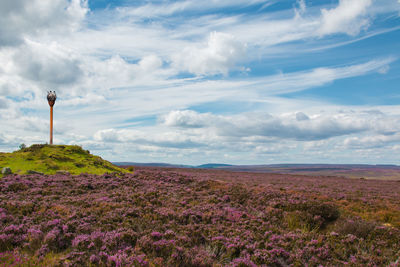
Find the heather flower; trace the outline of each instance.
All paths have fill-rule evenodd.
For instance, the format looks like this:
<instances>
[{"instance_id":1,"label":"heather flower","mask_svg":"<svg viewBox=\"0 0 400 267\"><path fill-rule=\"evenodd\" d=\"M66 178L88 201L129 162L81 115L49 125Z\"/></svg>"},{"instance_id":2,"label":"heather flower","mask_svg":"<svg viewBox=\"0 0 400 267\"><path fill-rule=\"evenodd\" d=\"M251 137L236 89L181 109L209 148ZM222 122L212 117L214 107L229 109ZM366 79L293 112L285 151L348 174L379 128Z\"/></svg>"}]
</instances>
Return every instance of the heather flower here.
<instances>
[{"instance_id":1,"label":"heather flower","mask_svg":"<svg viewBox=\"0 0 400 267\"><path fill-rule=\"evenodd\" d=\"M85 248L87 242L88 243L90 239L90 236L85 234L82 235L79 235L74 238L72 242L72 246L75 247L81 247L82 249Z\"/></svg>"},{"instance_id":2,"label":"heather flower","mask_svg":"<svg viewBox=\"0 0 400 267\"><path fill-rule=\"evenodd\" d=\"M346 237L346 239L344 241L348 243L353 243L357 238L357 237L351 234L348 234Z\"/></svg>"},{"instance_id":3,"label":"heather flower","mask_svg":"<svg viewBox=\"0 0 400 267\"><path fill-rule=\"evenodd\" d=\"M5 210L0 208L0 222L4 222L2 223L6 222L8 217L5 211Z\"/></svg>"},{"instance_id":4,"label":"heather flower","mask_svg":"<svg viewBox=\"0 0 400 267\"><path fill-rule=\"evenodd\" d=\"M144 267L148 267L149 265L148 261L145 260L143 255L138 255L140 256L136 256L132 257L131 262L136 266Z\"/></svg>"},{"instance_id":5,"label":"heather flower","mask_svg":"<svg viewBox=\"0 0 400 267\"><path fill-rule=\"evenodd\" d=\"M351 255L349 260L350 260L351 263L356 264L357 262L357 258L353 255Z\"/></svg>"},{"instance_id":6,"label":"heather flower","mask_svg":"<svg viewBox=\"0 0 400 267\"><path fill-rule=\"evenodd\" d=\"M109 256L107 260L107 262L110 266L114 266L118 267L122 266L122 265L119 259L115 256Z\"/></svg>"},{"instance_id":7,"label":"heather flower","mask_svg":"<svg viewBox=\"0 0 400 267\"><path fill-rule=\"evenodd\" d=\"M6 227L5 227L3 231L6 233L13 234L20 234L24 232L25 232L25 225L21 224L20 225L16 225L12 224L13 225L10 225Z\"/></svg>"},{"instance_id":8,"label":"heather flower","mask_svg":"<svg viewBox=\"0 0 400 267\"><path fill-rule=\"evenodd\" d=\"M151 233L151 235L154 239L158 239L162 238L163 235L159 232L154 231L154 232Z\"/></svg>"},{"instance_id":9,"label":"heather flower","mask_svg":"<svg viewBox=\"0 0 400 267\"><path fill-rule=\"evenodd\" d=\"M93 254L90 256L90 262L94 264L98 263L100 259L99 258L99 257Z\"/></svg>"},{"instance_id":10,"label":"heather flower","mask_svg":"<svg viewBox=\"0 0 400 267\"><path fill-rule=\"evenodd\" d=\"M247 256L248 257L241 258L237 258L233 260L230 266L235 267L256 267L257 265Z\"/></svg>"},{"instance_id":11,"label":"heather flower","mask_svg":"<svg viewBox=\"0 0 400 267\"><path fill-rule=\"evenodd\" d=\"M61 224L61 220L59 219L56 219L49 221L47 224L48 227L50 227L54 226L59 225Z\"/></svg>"},{"instance_id":12,"label":"heather flower","mask_svg":"<svg viewBox=\"0 0 400 267\"><path fill-rule=\"evenodd\" d=\"M99 257L102 262L107 262L109 256L106 252L102 251L99 253Z\"/></svg>"},{"instance_id":13,"label":"heather flower","mask_svg":"<svg viewBox=\"0 0 400 267\"><path fill-rule=\"evenodd\" d=\"M39 258L43 257L50 252L50 250L47 244L44 244L36 253L36 254Z\"/></svg>"},{"instance_id":14,"label":"heather flower","mask_svg":"<svg viewBox=\"0 0 400 267\"><path fill-rule=\"evenodd\" d=\"M332 236L336 236L334 237L339 236L339 234L335 232L331 232L330 235Z\"/></svg>"},{"instance_id":15,"label":"heather flower","mask_svg":"<svg viewBox=\"0 0 400 267\"><path fill-rule=\"evenodd\" d=\"M59 231L57 228L54 228L54 229L50 231L50 232L46 234L44 241L47 243L48 242L52 242L56 240L58 235L59 235L60 232Z\"/></svg>"},{"instance_id":16,"label":"heather flower","mask_svg":"<svg viewBox=\"0 0 400 267\"><path fill-rule=\"evenodd\" d=\"M177 234L175 232L171 230L167 230L166 232L165 230L164 236L169 237L173 237Z\"/></svg>"},{"instance_id":17,"label":"heather flower","mask_svg":"<svg viewBox=\"0 0 400 267\"><path fill-rule=\"evenodd\" d=\"M138 170L135 174L100 176L92 175L66 176L56 175L52 176L30 175L28 187L25 176L5 177L0 181L0 251L15 249L42 256L52 253L58 255L69 254L59 259L58 265L82 266L88 264L110 266L153 266L210 266L218 264L237 266L251 266L320 265L327 266L344 264L344 260L352 261L348 253L352 253L359 265L371 262L382 267L394 263L400 257L390 252L400 250L400 232L395 226L385 226L355 218L351 221L347 221L349 212L343 214L343 219L335 223L337 197L343 194L343 201L352 205L378 205L373 209L378 209L381 199L397 208L400 195L392 188L398 188L398 182L384 182L365 181L361 185L357 181L343 179L340 184L334 179L313 177L271 176L263 174L217 173L201 171L193 173L189 170L170 171L147 168ZM16 182L26 184L26 190L8 191L8 185ZM292 214L300 223L289 229L286 221L288 214ZM250 183L236 185L236 181L255 181L258 178L260 182L255 189ZM318 228L323 225L329 226L330 232ZM390 217L392 225L396 222L396 217ZM214 178L227 182L212 181ZM363 196L367 201L359 201Z\"/></svg>"}]
</instances>

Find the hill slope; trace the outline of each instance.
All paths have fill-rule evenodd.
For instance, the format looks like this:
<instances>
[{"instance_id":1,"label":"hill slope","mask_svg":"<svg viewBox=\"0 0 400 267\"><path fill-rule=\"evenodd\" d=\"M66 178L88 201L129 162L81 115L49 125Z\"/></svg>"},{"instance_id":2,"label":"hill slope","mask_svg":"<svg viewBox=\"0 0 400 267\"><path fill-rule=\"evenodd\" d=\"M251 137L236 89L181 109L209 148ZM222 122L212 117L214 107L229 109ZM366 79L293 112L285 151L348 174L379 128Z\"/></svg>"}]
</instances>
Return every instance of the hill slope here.
<instances>
[{"instance_id":1,"label":"hill slope","mask_svg":"<svg viewBox=\"0 0 400 267\"><path fill-rule=\"evenodd\" d=\"M100 174L116 172L127 172L127 171L114 165L98 156L92 155L88 151L83 149L79 146L57 145L36 145L9 153L0 153L0 167L10 167L13 173L26 174L33 171L45 174L54 174L58 171L67 171L72 174L90 173L91 174Z\"/></svg>"}]
</instances>

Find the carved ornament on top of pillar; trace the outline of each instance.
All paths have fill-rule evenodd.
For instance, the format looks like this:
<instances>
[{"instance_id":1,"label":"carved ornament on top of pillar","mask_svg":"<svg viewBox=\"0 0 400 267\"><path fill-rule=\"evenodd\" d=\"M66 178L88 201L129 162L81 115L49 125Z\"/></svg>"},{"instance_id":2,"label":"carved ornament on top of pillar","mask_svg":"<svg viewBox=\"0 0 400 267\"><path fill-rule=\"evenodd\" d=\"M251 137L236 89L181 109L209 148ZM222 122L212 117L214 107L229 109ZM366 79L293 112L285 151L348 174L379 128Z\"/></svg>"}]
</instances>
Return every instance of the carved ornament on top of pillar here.
<instances>
[{"instance_id":1,"label":"carved ornament on top of pillar","mask_svg":"<svg viewBox=\"0 0 400 267\"><path fill-rule=\"evenodd\" d=\"M47 99L49 104L51 107L54 106L57 96L56 97L56 92L54 91L49 91L47 95Z\"/></svg>"}]
</instances>

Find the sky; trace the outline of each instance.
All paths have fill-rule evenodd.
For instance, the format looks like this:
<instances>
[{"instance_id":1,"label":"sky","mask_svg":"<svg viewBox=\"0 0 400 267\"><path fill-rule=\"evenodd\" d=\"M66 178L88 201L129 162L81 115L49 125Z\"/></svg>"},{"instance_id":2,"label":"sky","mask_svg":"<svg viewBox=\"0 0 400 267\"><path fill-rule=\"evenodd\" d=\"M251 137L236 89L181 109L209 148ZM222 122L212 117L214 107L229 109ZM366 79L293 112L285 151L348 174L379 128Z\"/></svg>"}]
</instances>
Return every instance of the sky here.
<instances>
[{"instance_id":1,"label":"sky","mask_svg":"<svg viewBox=\"0 0 400 267\"><path fill-rule=\"evenodd\" d=\"M46 99L47 91L55 90L58 98L54 107L54 144L78 144L110 161L155 162L196 165L205 163L252 164L296 163L331 163L400 164L400 0L220 0L186 1L154 0L1 0L0 5L0 151L15 151L20 144L46 143L49 139L49 107Z\"/></svg>"}]
</instances>

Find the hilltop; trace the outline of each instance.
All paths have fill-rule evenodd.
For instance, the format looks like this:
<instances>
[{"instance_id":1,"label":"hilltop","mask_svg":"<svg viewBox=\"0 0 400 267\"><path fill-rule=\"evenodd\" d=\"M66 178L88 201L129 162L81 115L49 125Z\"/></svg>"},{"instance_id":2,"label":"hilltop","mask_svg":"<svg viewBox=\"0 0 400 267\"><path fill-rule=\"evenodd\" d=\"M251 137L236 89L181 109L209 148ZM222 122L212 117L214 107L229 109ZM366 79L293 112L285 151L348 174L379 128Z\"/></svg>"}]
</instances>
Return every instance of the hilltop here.
<instances>
[{"instance_id":1,"label":"hilltop","mask_svg":"<svg viewBox=\"0 0 400 267\"><path fill-rule=\"evenodd\" d=\"M98 174L117 172L127 172L127 170L118 167L98 156L93 155L87 150L82 149L80 146L74 145L57 145L35 144L31 146L11 153L0 153L0 167L10 167L13 173L22 174L27 174L37 172L45 174L55 174L58 172L68 172L75 175L83 173Z\"/></svg>"}]
</instances>

